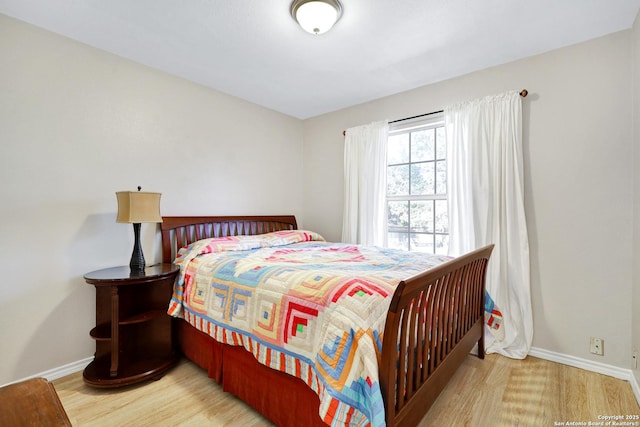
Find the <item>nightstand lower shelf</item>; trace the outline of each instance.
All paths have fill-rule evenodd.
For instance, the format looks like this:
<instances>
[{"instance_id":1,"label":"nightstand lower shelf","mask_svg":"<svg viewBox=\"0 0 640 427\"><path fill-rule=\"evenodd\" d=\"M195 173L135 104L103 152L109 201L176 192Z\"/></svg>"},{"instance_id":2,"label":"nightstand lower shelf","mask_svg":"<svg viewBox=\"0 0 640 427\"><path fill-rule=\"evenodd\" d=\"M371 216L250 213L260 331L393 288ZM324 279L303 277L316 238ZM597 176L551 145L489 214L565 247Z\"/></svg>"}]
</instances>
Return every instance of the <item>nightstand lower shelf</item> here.
<instances>
[{"instance_id":1,"label":"nightstand lower shelf","mask_svg":"<svg viewBox=\"0 0 640 427\"><path fill-rule=\"evenodd\" d=\"M178 354L174 354L169 358L148 358L130 361L123 367L118 370L118 374L114 376L110 376L110 369L111 361L110 357L102 357L94 360L86 367L83 373L83 380L89 385L100 388L121 387L121 386L133 384L151 379L156 380L162 377L164 373L176 365L180 358Z\"/></svg>"}]
</instances>

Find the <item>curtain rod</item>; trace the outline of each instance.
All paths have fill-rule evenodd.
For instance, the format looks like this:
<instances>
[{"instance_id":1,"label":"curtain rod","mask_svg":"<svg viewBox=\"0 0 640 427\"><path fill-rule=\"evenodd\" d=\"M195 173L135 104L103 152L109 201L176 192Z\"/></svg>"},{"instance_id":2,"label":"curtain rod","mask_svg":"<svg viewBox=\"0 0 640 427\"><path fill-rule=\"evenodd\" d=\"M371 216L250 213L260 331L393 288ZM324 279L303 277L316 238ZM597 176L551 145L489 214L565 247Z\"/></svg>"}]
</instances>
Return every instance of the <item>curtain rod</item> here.
<instances>
[{"instance_id":1,"label":"curtain rod","mask_svg":"<svg viewBox=\"0 0 640 427\"><path fill-rule=\"evenodd\" d=\"M405 118L395 120L388 122L391 123L395 123L399 122L413 119L423 117L429 116L430 115L442 113L445 110L438 110L440 111L436 111ZM528 94L528 93L527 89L524 89L519 93L521 97L525 98ZM345 136L347 131L343 131L343 136Z\"/></svg>"}]
</instances>

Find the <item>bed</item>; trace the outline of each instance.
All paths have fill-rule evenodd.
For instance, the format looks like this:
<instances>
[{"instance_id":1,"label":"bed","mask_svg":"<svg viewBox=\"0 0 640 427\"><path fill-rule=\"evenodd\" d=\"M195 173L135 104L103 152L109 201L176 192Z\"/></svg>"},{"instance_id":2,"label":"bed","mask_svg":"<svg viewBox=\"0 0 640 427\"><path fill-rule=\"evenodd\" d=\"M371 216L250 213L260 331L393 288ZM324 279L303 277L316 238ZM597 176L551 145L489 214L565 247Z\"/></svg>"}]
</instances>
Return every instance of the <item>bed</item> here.
<instances>
[{"instance_id":1,"label":"bed","mask_svg":"<svg viewBox=\"0 0 640 427\"><path fill-rule=\"evenodd\" d=\"M486 267L494 245L490 245L454 259L450 259L398 281L388 298L388 308L383 315L383 331L380 335L373 369L378 377L375 388L381 397L382 413L368 417L341 402L327 408L325 394L331 389L304 358L291 364L288 352L272 351L259 340L251 340L234 330L224 332L225 339L220 339L220 331L215 321L205 314L183 313L184 319L176 319L176 340L183 355L207 371L209 377L221 384L224 390L237 396L277 425L286 426L362 425L410 426L418 424L457 369L477 343L477 357L484 358L484 308ZM288 235L298 228L295 216L230 216L164 217L161 225L163 262L170 263L181 257L180 248L195 246L204 239L217 239L236 236ZM258 351L266 351L275 362L264 364L257 361ZM318 246L318 242L302 242L307 245ZM305 237L312 233L300 232Z\"/></svg>"}]
</instances>

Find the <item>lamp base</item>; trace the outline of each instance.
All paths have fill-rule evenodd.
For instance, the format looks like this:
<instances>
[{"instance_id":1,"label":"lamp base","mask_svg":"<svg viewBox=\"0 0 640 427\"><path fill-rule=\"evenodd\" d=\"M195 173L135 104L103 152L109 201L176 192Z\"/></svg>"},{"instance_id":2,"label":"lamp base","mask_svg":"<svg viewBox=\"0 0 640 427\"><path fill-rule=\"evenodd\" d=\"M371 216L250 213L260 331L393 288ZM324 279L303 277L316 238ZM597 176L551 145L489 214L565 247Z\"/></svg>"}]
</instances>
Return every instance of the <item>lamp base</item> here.
<instances>
[{"instance_id":1,"label":"lamp base","mask_svg":"<svg viewBox=\"0 0 640 427\"><path fill-rule=\"evenodd\" d=\"M130 269L132 274L137 274L144 273L145 269L145 261L140 242L140 233L141 223L133 223L134 233L134 245L132 254L130 262Z\"/></svg>"}]
</instances>

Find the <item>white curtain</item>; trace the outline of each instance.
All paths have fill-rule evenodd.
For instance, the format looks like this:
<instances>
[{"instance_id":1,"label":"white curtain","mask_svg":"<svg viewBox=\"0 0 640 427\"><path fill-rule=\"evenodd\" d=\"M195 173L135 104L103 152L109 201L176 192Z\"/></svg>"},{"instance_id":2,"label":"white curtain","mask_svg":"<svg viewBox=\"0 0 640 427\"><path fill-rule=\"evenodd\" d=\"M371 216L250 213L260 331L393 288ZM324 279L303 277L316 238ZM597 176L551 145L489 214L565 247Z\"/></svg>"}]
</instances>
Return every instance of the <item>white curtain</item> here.
<instances>
[{"instance_id":1,"label":"white curtain","mask_svg":"<svg viewBox=\"0 0 640 427\"><path fill-rule=\"evenodd\" d=\"M388 129L388 124L385 120L365 125L347 129L345 133L344 172L345 189L344 194L344 206L342 236L342 242L375 246L385 246L387 233L386 216L386 156Z\"/></svg>"},{"instance_id":2,"label":"white curtain","mask_svg":"<svg viewBox=\"0 0 640 427\"><path fill-rule=\"evenodd\" d=\"M486 334L485 344L487 353L497 353L514 358L524 358L528 353L533 339L533 328L530 289L529 249L524 207L523 183L522 122L521 100L518 91L510 91L506 93L457 104L445 109L445 121L447 140L450 233L450 254L458 255L491 243L495 245L487 272L487 291L503 315L502 332Z\"/></svg>"}]
</instances>

